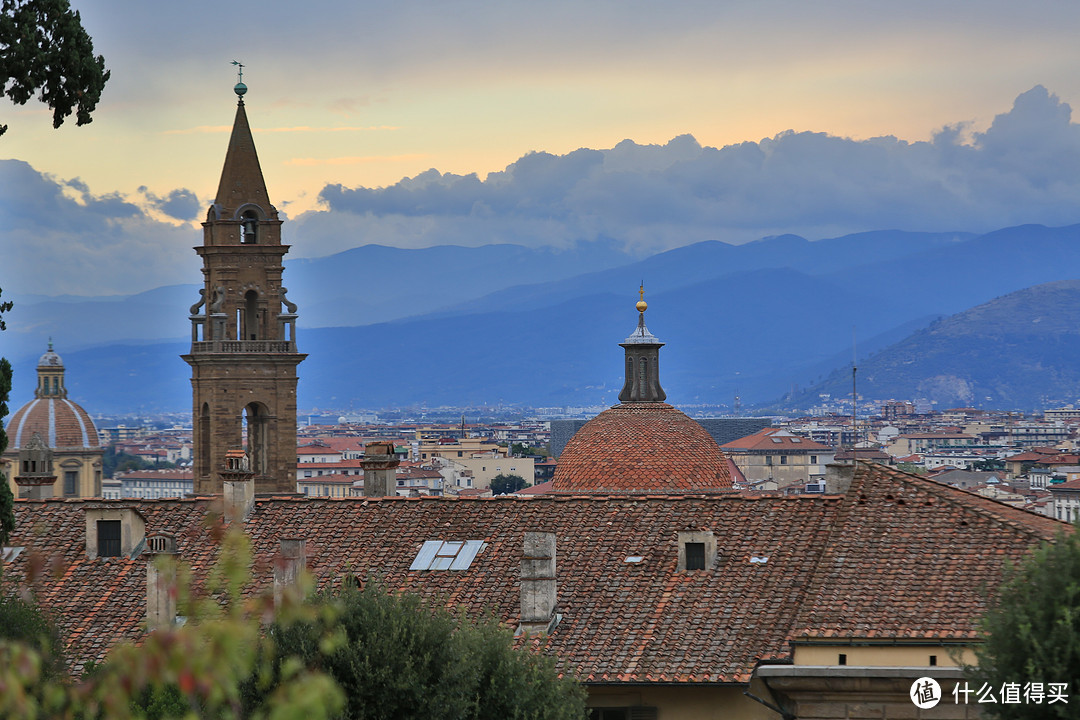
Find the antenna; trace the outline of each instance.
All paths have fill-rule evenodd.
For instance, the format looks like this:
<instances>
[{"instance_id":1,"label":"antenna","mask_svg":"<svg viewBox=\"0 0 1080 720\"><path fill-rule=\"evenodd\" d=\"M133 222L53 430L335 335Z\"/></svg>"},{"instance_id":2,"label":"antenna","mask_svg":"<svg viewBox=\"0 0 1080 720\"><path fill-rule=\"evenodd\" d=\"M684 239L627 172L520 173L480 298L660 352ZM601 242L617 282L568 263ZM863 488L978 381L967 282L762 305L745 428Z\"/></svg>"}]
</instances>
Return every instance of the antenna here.
<instances>
[{"instance_id":1,"label":"antenna","mask_svg":"<svg viewBox=\"0 0 1080 720\"><path fill-rule=\"evenodd\" d=\"M856 328L853 324L853 352L852 375L852 382L853 392L852 399L853 407L852 405L853 451L852 457L853 463L853 467L857 467L857 447L858 441L857 418L857 383L856 379L857 373L857 355Z\"/></svg>"},{"instance_id":2,"label":"antenna","mask_svg":"<svg viewBox=\"0 0 1080 720\"><path fill-rule=\"evenodd\" d=\"M237 66L238 70L238 83L242 83L243 81L242 75L244 66L241 62L235 60L231 61L231 65Z\"/></svg>"}]
</instances>

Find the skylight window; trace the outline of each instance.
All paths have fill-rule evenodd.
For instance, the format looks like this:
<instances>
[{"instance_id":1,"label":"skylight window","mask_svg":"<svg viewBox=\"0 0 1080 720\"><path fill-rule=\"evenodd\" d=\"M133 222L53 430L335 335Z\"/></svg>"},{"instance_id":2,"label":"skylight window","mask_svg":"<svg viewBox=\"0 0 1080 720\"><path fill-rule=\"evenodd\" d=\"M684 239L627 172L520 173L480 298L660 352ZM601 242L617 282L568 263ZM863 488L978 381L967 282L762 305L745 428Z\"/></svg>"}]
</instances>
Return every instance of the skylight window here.
<instances>
[{"instance_id":1,"label":"skylight window","mask_svg":"<svg viewBox=\"0 0 1080 720\"><path fill-rule=\"evenodd\" d=\"M433 540L425 541L409 569L414 570L467 570L478 553L482 551L487 544L480 540L450 541Z\"/></svg>"},{"instance_id":2,"label":"skylight window","mask_svg":"<svg viewBox=\"0 0 1080 720\"><path fill-rule=\"evenodd\" d=\"M772 442L778 444L780 444L784 441L780 438L778 438L774 437L773 439L772 437Z\"/></svg>"}]
</instances>

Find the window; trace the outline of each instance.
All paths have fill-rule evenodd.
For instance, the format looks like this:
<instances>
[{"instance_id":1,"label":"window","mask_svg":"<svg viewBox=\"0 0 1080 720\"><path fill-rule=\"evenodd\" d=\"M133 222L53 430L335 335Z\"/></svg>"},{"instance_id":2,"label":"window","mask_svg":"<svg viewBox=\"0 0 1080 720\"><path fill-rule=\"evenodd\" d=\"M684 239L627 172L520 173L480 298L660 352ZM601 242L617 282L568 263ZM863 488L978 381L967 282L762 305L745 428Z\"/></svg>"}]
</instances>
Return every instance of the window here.
<instances>
[{"instance_id":1,"label":"window","mask_svg":"<svg viewBox=\"0 0 1080 720\"><path fill-rule=\"evenodd\" d=\"M816 456L811 455L810 458L810 463L813 464L817 464L818 461Z\"/></svg>"},{"instance_id":2,"label":"window","mask_svg":"<svg viewBox=\"0 0 1080 720\"><path fill-rule=\"evenodd\" d=\"M255 212L251 210L247 210L242 215L242 237L241 242L244 244L252 244L257 243L258 239L257 233L258 225L258 218Z\"/></svg>"},{"instance_id":3,"label":"window","mask_svg":"<svg viewBox=\"0 0 1080 720\"><path fill-rule=\"evenodd\" d=\"M77 495L77 472L73 471L64 471L64 495L68 497Z\"/></svg>"},{"instance_id":4,"label":"window","mask_svg":"<svg viewBox=\"0 0 1080 720\"><path fill-rule=\"evenodd\" d=\"M929 658L929 666L934 667L932 666L937 666L937 656L935 655L930 655Z\"/></svg>"},{"instance_id":5,"label":"window","mask_svg":"<svg viewBox=\"0 0 1080 720\"><path fill-rule=\"evenodd\" d=\"M454 541L435 541L425 541L409 569L414 570L467 570L475 557L486 544L480 540Z\"/></svg>"},{"instance_id":6,"label":"window","mask_svg":"<svg viewBox=\"0 0 1080 720\"><path fill-rule=\"evenodd\" d=\"M842 653L838 655L838 665L845 666L847 663L847 655Z\"/></svg>"},{"instance_id":7,"label":"window","mask_svg":"<svg viewBox=\"0 0 1080 720\"><path fill-rule=\"evenodd\" d=\"M701 542L689 542L685 544L686 562L686 570L705 570L705 544Z\"/></svg>"},{"instance_id":8,"label":"window","mask_svg":"<svg viewBox=\"0 0 1080 720\"><path fill-rule=\"evenodd\" d=\"M116 557L121 555L121 520L98 520L97 524L98 546L98 557Z\"/></svg>"},{"instance_id":9,"label":"window","mask_svg":"<svg viewBox=\"0 0 1080 720\"><path fill-rule=\"evenodd\" d=\"M783 455L781 456L780 457L780 464L787 464L788 457Z\"/></svg>"}]
</instances>

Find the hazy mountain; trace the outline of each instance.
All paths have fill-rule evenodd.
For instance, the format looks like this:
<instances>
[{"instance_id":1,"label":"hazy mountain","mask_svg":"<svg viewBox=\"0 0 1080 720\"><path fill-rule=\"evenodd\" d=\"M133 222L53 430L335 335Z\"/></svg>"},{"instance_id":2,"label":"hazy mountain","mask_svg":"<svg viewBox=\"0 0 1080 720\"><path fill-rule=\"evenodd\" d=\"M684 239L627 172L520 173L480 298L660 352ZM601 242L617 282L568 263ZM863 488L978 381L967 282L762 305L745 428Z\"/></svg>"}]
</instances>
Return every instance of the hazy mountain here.
<instances>
[{"instance_id":1,"label":"hazy mountain","mask_svg":"<svg viewBox=\"0 0 1080 720\"><path fill-rule=\"evenodd\" d=\"M646 280L650 329L670 344L664 355L664 383L673 402L728 403L738 393L747 407L819 381L837 366L848 366L854 330L862 354L885 347L941 315L968 308L1019 287L1080 276L1080 227L1022 226L984 235L877 232L811 242L789 234L739 246L702 242L636 262L603 243L560 254L511 246L409 250L366 246L324 259L291 261L285 273L291 296L301 307L300 349L311 356L301 367L301 407L515 403L537 405L613 403L621 382L620 342L633 328L637 284ZM51 334L71 370L72 396L101 411L136 407L185 409L189 403L188 368L177 357L189 333L187 311L198 295L194 286L173 286L122 298L17 299L0 352L10 357L23 377L33 377L33 365ZM1022 395L973 388L965 397L1005 408ZM887 394L902 397L931 392L900 378ZM17 379L13 399L25 398L31 386ZM956 372L928 369L920 381ZM335 320L343 327L311 327Z\"/></svg>"},{"instance_id":2,"label":"hazy mountain","mask_svg":"<svg viewBox=\"0 0 1080 720\"><path fill-rule=\"evenodd\" d=\"M622 384L622 350L618 345L636 327L635 293L582 296L541 309L416 318L359 327L309 329L299 334L299 348L310 356L300 367L299 406L376 408L409 405L517 404L546 405L614 404ZM759 270L719 278L651 296L647 324L667 345L662 354L662 381L672 403L730 402L737 392L746 399L776 397L795 383L804 384L850 337L851 322L899 324L907 314L902 302L884 303L854 294L841 286L790 270ZM190 403L189 369L177 356L187 348L184 342L137 346L125 344L64 353L72 396L93 412L133 409L185 409ZM22 377L33 377L33 357L15 368ZM16 379L16 401L32 389ZM846 312L823 311L838 306Z\"/></svg>"},{"instance_id":3,"label":"hazy mountain","mask_svg":"<svg viewBox=\"0 0 1080 720\"><path fill-rule=\"evenodd\" d=\"M1080 279L1042 284L1012 293L935 322L899 342L884 349L869 359L860 361L858 377L860 395L867 398L928 399L940 407L963 406L1024 409L1050 407L1078 401L1080 389ZM799 396L796 401L800 406L814 405L820 392L850 397L850 365Z\"/></svg>"}]
</instances>

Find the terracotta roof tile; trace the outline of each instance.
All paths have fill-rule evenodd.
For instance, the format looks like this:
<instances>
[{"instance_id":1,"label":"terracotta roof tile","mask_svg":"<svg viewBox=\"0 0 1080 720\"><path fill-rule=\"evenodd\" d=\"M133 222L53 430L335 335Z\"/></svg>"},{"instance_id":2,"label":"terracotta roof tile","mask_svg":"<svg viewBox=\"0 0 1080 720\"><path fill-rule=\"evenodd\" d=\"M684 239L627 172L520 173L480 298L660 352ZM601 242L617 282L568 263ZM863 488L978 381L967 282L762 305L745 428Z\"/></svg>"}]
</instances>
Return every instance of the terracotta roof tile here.
<instances>
[{"instance_id":1,"label":"terracotta roof tile","mask_svg":"<svg viewBox=\"0 0 1080 720\"><path fill-rule=\"evenodd\" d=\"M552 487L556 493L692 492L728 490L733 486L726 458L715 441L702 426L671 405L657 402L623 403L604 411L589 421L570 439L558 460Z\"/></svg>"},{"instance_id":2,"label":"terracotta roof tile","mask_svg":"<svg viewBox=\"0 0 1080 720\"><path fill-rule=\"evenodd\" d=\"M512 626L519 618L519 568L524 532L539 530L556 534L560 623L543 644L567 668L592 682L746 682L759 658L790 659L791 641L800 638L972 638L983 602L979 587L996 585L1005 559L1019 560L1032 546L1068 525L931 481L875 465L862 465L846 495L778 497L732 494L578 495L504 496L484 499L259 497L245 525L255 552L253 593L270 585L281 537L306 538L309 569L322 587L338 586L346 573L377 574L393 589L411 591L476 615L488 611ZM64 572L33 582L39 602L56 613L77 673L87 659L98 659L121 638L138 639L145 614L145 558L87 560L84 545L84 509L88 506L132 506L145 517L148 533L167 529L177 534L180 556L192 564L194 581L201 584L218 551L203 520L213 501L198 498L185 500L99 501L16 501L17 531L10 544L29 548L4 568L6 589L24 581L33 553L59 560ZM482 540L487 544L466 571L410 571L411 563L426 540ZM714 531L719 554L714 566L704 571L677 571L678 532L689 529ZM645 558L638 564L624 562L630 554Z\"/></svg>"}]
</instances>

